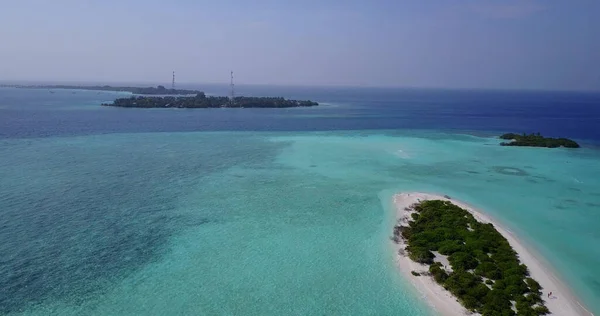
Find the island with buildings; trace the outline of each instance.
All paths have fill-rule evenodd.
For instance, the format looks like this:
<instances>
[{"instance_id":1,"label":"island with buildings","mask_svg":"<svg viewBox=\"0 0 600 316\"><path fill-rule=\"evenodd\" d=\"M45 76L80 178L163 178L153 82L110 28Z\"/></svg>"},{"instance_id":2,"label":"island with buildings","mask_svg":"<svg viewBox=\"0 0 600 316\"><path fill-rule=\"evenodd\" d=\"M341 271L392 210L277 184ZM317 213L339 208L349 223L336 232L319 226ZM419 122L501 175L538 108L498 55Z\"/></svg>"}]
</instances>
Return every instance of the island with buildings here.
<instances>
[{"instance_id":1,"label":"island with buildings","mask_svg":"<svg viewBox=\"0 0 600 316\"><path fill-rule=\"evenodd\" d=\"M580 146L578 143L570 139L564 138L551 138L542 136L540 133L534 134L524 134L508 133L500 136L501 139L506 140L510 140L510 142L502 142L501 145L504 146L516 146L539 147L555 148L559 147L574 148L579 148Z\"/></svg>"},{"instance_id":2,"label":"island with buildings","mask_svg":"<svg viewBox=\"0 0 600 316\"><path fill-rule=\"evenodd\" d=\"M308 100L292 100L281 97L258 97L234 96L233 85L233 80L231 86L231 96L206 96L204 92L196 90L175 89L173 84L173 88L169 89L161 85L154 87L141 87L121 86L99 85L95 86L73 85L0 85L0 87L4 87L28 89L48 89L52 92L56 89L83 90L123 92L127 92L135 94L129 97L118 98L112 102L103 103L102 106L108 106L130 108L220 108L224 107L237 108L280 108L309 107L318 106L319 103Z\"/></svg>"},{"instance_id":3,"label":"island with buildings","mask_svg":"<svg viewBox=\"0 0 600 316\"><path fill-rule=\"evenodd\" d=\"M128 98L120 98L110 103L104 103L103 106L109 106L131 108L220 108L224 107L239 108L281 108L304 107L310 107L320 105L316 102L308 100L301 101L285 99L281 97L251 97L239 96L235 97L213 96L207 96L201 92L194 96L164 97L133 96Z\"/></svg>"}]
</instances>

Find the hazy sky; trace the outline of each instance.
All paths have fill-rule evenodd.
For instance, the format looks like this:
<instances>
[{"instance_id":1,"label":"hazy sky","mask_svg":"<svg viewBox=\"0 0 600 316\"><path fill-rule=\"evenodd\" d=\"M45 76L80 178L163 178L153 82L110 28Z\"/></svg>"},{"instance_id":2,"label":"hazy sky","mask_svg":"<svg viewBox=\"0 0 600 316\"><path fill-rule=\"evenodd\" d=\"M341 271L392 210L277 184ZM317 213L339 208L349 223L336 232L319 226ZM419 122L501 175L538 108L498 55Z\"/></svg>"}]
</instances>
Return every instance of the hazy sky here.
<instances>
[{"instance_id":1,"label":"hazy sky","mask_svg":"<svg viewBox=\"0 0 600 316\"><path fill-rule=\"evenodd\" d=\"M228 82L229 70L235 70L237 83L269 84L392 86L467 88L511 88L600 90L600 0L418 0L413 1L341 0L215 0L160 0L0 0L0 80L107 81L170 82L171 71L176 70L179 83Z\"/></svg>"}]
</instances>

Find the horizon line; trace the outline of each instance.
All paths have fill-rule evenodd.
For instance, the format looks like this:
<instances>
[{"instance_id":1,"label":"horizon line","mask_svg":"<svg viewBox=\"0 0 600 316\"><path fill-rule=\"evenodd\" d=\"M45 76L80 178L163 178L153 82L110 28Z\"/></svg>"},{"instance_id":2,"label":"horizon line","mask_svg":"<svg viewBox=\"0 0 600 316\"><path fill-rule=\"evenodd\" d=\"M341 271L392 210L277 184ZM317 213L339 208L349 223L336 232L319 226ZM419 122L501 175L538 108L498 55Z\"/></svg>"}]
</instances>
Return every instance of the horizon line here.
<instances>
[{"instance_id":1,"label":"horizon line","mask_svg":"<svg viewBox=\"0 0 600 316\"><path fill-rule=\"evenodd\" d=\"M451 87L429 86L378 85L340 84L284 84L262 83L241 83L237 82L235 86L261 86L311 88L348 88L371 89L395 89L418 90L439 90L462 91L511 91L534 92L564 92L587 93L600 93L600 89L556 89L534 88L509 88L487 87ZM14 85L23 84L52 85L67 84L74 85L78 84L85 85L108 85L115 84L124 85L128 84L139 85L149 85L153 86L162 85L166 87L168 83L161 83L150 81L103 81L81 80L8 80L1 79L0 84L5 85ZM178 85L220 85L229 86L230 82L179 82Z\"/></svg>"}]
</instances>

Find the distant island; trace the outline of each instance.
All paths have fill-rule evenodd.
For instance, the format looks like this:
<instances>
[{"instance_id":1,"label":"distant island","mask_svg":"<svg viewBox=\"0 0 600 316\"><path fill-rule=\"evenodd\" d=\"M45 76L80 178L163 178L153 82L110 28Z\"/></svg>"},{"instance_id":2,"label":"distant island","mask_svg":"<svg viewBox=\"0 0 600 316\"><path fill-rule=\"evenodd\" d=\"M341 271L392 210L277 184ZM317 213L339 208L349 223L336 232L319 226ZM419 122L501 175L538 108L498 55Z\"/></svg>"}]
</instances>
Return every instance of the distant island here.
<instances>
[{"instance_id":1,"label":"distant island","mask_svg":"<svg viewBox=\"0 0 600 316\"><path fill-rule=\"evenodd\" d=\"M29 89L79 89L84 90L105 91L128 92L135 94L152 95L195 95L202 92L197 90L173 89L168 89L161 85L154 87L118 87L106 85L100 86L65 85L1 85L0 87L7 87Z\"/></svg>"},{"instance_id":2,"label":"distant island","mask_svg":"<svg viewBox=\"0 0 600 316\"><path fill-rule=\"evenodd\" d=\"M223 107L242 108L280 108L307 107L318 106L318 103L308 100L302 101L285 99L281 97L245 97L241 96L231 99L227 97L217 96L211 96L207 97L202 91L193 96L169 97L155 97L133 96L129 98L120 98L111 103L104 103L103 106L108 106L132 108L219 108Z\"/></svg>"},{"instance_id":3,"label":"distant island","mask_svg":"<svg viewBox=\"0 0 600 316\"><path fill-rule=\"evenodd\" d=\"M564 138L551 138L543 137L540 133L527 135L524 133L521 135L514 133L506 133L508 134L501 135L500 138L506 140L513 140L510 142L502 142L501 145L504 146L517 146L540 147L555 148L559 147L574 148L579 148L580 146L578 143L570 139Z\"/></svg>"},{"instance_id":4,"label":"distant island","mask_svg":"<svg viewBox=\"0 0 600 316\"><path fill-rule=\"evenodd\" d=\"M151 96L133 96L126 98L119 98L110 103L103 103L102 106L108 106L132 108L219 108L223 107L242 108L285 108L318 106L319 103L308 100L289 100L282 97L248 97L240 96L232 99L228 97L220 96L211 96L207 97L204 92L196 90L174 89L168 89L161 85L154 87L118 87L106 85L100 86L60 85L0 85L0 87L5 87L29 89L75 89L105 91L128 92L140 95L153 95Z\"/></svg>"}]
</instances>

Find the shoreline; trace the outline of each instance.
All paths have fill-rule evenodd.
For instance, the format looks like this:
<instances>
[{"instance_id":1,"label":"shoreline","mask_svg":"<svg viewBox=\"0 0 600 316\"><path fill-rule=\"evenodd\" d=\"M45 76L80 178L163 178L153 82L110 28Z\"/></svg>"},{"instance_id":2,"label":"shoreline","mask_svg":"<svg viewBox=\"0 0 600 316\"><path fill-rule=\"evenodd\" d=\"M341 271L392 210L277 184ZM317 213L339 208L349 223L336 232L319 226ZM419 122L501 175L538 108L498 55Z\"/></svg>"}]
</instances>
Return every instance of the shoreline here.
<instances>
[{"instance_id":1,"label":"shoreline","mask_svg":"<svg viewBox=\"0 0 600 316\"><path fill-rule=\"evenodd\" d=\"M521 243L513 233L499 225L492 219L480 211L465 203L439 195L417 192L406 192L393 195L393 202L396 213L395 222L403 222L406 226L407 222L406 217L411 213L404 208L424 200L440 200L449 201L471 213L478 222L493 224L495 228L509 243L512 248L517 252L520 261L528 267L531 277L537 281L542 287L542 298L551 315L570 316L595 316L586 309L577 299L568 287L561 282L541 261ZM392 242L396 254L395 259L397 268L401 271L405 278L411 282L420 295L438 314L451 316L458 315L480 315L470 312L459 303L455 297L429 276L414 276L410 271L421 272L428 271L428 266L413 261L406 255L399 253L405 246L405 241L401 239L397 244ZM549 299L547 295L550 291L554 294Z\"/></svg>"}]
</instances>

